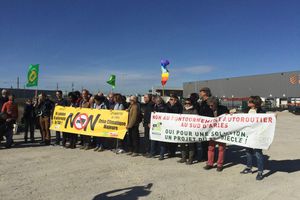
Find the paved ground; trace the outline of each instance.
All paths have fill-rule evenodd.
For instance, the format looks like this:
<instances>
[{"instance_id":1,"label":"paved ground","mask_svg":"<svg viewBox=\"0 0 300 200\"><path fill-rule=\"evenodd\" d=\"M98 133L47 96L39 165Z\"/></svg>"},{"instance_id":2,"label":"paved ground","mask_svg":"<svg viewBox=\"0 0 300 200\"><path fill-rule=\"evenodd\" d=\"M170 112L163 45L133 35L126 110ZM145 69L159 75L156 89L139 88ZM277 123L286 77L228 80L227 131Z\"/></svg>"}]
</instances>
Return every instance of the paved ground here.
<instances>
[{"instance_id":1,"label":"paved ground","mask_svg":"<svg viewBox=\"0 0 300 200\"><path fill-rule=\"evenodd\" d=\"M249 175L240 175L239 173L244 167L245 159L242 147L230 146L227 152L227 166L221 174L215 170L207 171L203 170L204 163L199 163L189 166L177 163L178 158L167 159L161 162L156 159L147 159L141 156L133 158L126 155L115 155L112 151L99 152L64 149L60 147L48 146L50 147L40 146L27 147L21 144L11 149L0 149L0 199L6 200L13 199L33 200L38 199L55 199L63 200L68 199L77 200L108 199L151 199L155 200L162 199L211 199L252 199L286 199L300 200L300 142L300 133L299 128L300 116L296 116L289 113L279 113L274 143L269 150L264 152L266 156L266 178L260 182L255 180L255 174Z\"/></svg>"}]
</instances>

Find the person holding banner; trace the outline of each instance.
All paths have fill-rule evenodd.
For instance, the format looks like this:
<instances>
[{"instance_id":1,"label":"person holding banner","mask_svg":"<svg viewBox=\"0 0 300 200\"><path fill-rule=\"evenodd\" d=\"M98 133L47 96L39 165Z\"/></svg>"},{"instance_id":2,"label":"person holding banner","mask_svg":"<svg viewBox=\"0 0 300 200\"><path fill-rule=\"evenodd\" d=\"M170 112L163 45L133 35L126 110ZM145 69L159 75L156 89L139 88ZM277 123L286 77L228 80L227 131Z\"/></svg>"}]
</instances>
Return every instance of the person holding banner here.
<instances>
[{"instance_id":1,"label":"person holding banner","mask_svg":"<svg viewBox=\"0 0 300 200\"><path fill-rule=\"evenodd\" d=\"M79 107L78 100L78 95L75 94L77 93L71 92L68 94L68 98L70 103L70 107ZM76 147L77 140L78 138L77 134L71 133L69 133L69 145L65 147L68 148L73 149L77 148Z\"/></svg>"},{"instance_id":2,"label":"person holding banner","mask_svg":"<svg viewBox=\"0 0 300 200\"><path fill-rule=\"evenodd\" d=\"M137 103L137 97L135 96L131 96L130 99L130 106L128 110L129 111L128 118L128 123L127 127L128 131L129 143L128 148L129 146L129 152L126 154L131 156L134 157L138 156L139 150L139 122L140 124L139 118L140 114L140 110Z\"/></svg>"},{"instance_id":3,"label":"person holding banner","mask_svg":"<svg viewBox=\"0 0 300 200\"><path fill-rule=\"evenodd\" d=\"M93 99L94 99L95 103L92 105L94 109L107 109L106 105L105 104L105 98L106 97L102 96L95 95ZM96 151L100 152L104 151L104 147L103 144L104 138L100 137L92 137L95 138L96 142L96 148L93 150Z\"/></svg>"},{"instance_id":4,"label":"person holding banner","mask_svg":"<svg viewBox=\"0 0 300 200\"><path fill-rule=\"evenodd\" d=\"M208 152L208 160L206 165L204 168L204 169L209 170L213 168L215 151L215 146L218 145L218 156L217 167L217 171L220 172L223 170L223 166L225 153L226 147L226 143L217 142L212 140L209 141ZM217 117L223 114L228 114L229 112L228 108L225 106L220 105L218 99L214 97L209 97L207 100L207 104L213 112L213 116L211 117Z\"/></svg>"},{"instance_id":5,"label":"person holding banner","mask_svg":"<svg viewBox=\"0 0 300 200\"><path fill-rule=\"evenodd\" d=\"M195 143L184 143L180 145L181 147L181 154L182 158L177 162L181 163L185 163L189 165L190 165L193 163L195 151ZM192 101L190 98L186 98L185 101L184 105L183 114L188 114L197 115L198 113L198 112L194 106L193 107Z\"/></svg>"},{"instance_id":6,"label":"person holding banner","mask_svg":"<svg viewBox=\"0 0 300 200\"><path fill-rule=\"evenodd\" d=\"M121 94L115 94L114 97L114 110L125 110L124 103L123 105L123 100ZM119 139L116 139L116 154L121 154L125 152L124 147L125 144L123 140Z\"/></svg>"},{"instance_id":7,"label":"person holding banner","mask_svg":"<svg viewBox=\"0 0 300 200\"><path fill-rule=\"evenodd\" d=\"M261 180L264 178L263 175L264 163L262 149L257 149L247 148L246 150L247 164L246 168L242 171L239 173L244 174L254 173L252 171L253 162L252 164L252 157L255 156L257 160L258 172L257 177L256 175L256 180ZM266 113L262 108L261 109L262 101L260 97L258 96L250 96L248 100L248 108L243 112L251 114L262 113Z\"/></svg>"},{"instance_id":8,"label":"person holding banner","mask_svg":"<svg viewBox=\"0 0 300 200\"><path fill-rule=\"evenodd\" d=\"M179 101L179 97L171 93L169 101L167 105L168 105L168 112L171 113L178 114L182 114L183 110L183 107ZM167 143L167 147L169 152L169 157L173 157L175 156L178 144L176 143Z\"/></svg>"},{"instance_id":9,"label":"person holding banner","mask_svg":"<svg viewBox=\"0 0 300 200\"><path fill-rule=\"evenodd\" d=\"M164 156L166 149L166 144L164 142L160 142L153 140L151 140L151 149L150 153L147 157L147 158L151 158L155 156L156 152L156 149L158 145L160 148L160 153L159 160L164 160ZM155 103L153 111L156 112L161 112L166 113L168 112L168 108L166 104L164 102L161 96L157 96L155 99Z\"/></svg>"},{"instance_id":10,"label":"person holding banner","mask_svg":"<svg viewBox=\"0 0 300 200\"><path fill-rule=\"evenodd\" d=\"M82 92L82 99L79 105L81 109L82 108L90 108L89 95L89 91L87 89L83 89ZM79 148L82 149L87 150L91 149L91 136L83 135L81 135L81 138L83 146Z\"/></svg>"},{"instance_id":11,"label":"person holding banner","mask_svg":"<svg viewBox=\"0 0 300 200\"><path fill-rule=\"evenodd\" d=\"M152 100L152 95L150 94L145 94L144 97L145 107L143 119L144 135L144 141L145 147L144 156L146 157L150 154L150 150L151 144L149 133L150 133L150 128L151 116L151 112L153 112L154 107L154 103Z\"/></svg>"},{"instance_id":12,"label":"person holding banner","mask_svg":"<svg viewBox=\"0 0 300 200\"><path fill-rule=\"evenodd\" d=\"M207 104L207 99L213 95L211 95L211 91L208 87L204 87L200 89L200 93L199 94L202 100L199 107L198 113L202 116L212 117L213 115L213 113L209 106ZM198 160L199 162L208 160L208 147L209 143L208 141L204 141L199 144L197 142L197 154Z\"/></svg>"},{"instance_id":13,"label":"person holding banner","mask_svg":"<svg viewBox=\"0 0 300 200\"><path fill-rule=\"evenodd\" d=\"M68 106L68 101L63 98L63 94L61 90L57 90L59 91L56 91L56 95L55 106ZM69 137L68 133L62 132L62 146L65 147L68 136ZM55 145L60 145L61 137L61 132L57 131L56 132L56 138Z\"/></svg>"}]
</instances>

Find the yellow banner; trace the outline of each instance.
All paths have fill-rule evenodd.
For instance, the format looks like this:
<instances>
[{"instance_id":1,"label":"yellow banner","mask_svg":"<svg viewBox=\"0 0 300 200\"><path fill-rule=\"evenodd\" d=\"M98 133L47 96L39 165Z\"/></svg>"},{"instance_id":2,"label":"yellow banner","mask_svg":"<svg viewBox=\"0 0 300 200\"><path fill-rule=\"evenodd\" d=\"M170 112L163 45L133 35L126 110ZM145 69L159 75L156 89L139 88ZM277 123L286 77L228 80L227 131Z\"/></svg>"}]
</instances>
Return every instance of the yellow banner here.
<instances>
[{"instance_id":1,"label":"yellow banner","mask_svg":"<svg viewBox=\"0 0 300 200\"><path fill-rule=\"evenodd\" d=\"M54 111L53 116L52 124L50 128L51 130L72 133L83 135L95 136L100 137L107 137L114 138L123 139L127 131L126 127L128 122L128 111L106 110L102 110L86 108L78 108L70 107L56 106Z\"/></svg>"}]
</instances>

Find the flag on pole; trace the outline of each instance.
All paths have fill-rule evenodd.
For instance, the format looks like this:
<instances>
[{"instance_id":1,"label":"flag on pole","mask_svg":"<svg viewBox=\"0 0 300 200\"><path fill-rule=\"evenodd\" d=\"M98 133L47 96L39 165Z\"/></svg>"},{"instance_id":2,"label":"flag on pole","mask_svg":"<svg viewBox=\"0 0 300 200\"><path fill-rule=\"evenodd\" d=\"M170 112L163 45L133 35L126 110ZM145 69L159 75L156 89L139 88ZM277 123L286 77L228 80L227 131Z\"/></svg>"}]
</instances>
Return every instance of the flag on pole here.
<instances>
[{"instance_id":1,"label":"flag on pole","mask_svg":"<svg viewBox=\"0 0 300 200\"><path fill-rule=\"evenodd\" d=\"M29 87L31 87L38 86L38 80L39 68L39 64L33 65L31 64L29 67L27 78L27 82L26 86Z\"/></svg>"},{"instance_id":2,"label":"flag on pole","mask_svg":"<svg viewBox=\"0 0 300 200\"><path fill-rule=\"evenodd\" d=\"M113 90L115 88L116 84L116 76L115 75L111 75L108 81L107 82L108 84L112 86Z\"/></svg>"}]
</instances>

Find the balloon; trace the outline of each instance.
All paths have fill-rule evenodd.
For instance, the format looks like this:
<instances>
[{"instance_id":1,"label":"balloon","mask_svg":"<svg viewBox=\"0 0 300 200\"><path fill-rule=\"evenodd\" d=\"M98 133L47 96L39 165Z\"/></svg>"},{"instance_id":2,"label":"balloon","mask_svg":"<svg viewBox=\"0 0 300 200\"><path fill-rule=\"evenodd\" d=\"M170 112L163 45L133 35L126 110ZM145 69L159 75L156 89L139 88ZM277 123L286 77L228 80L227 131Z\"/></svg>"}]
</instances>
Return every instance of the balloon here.
<instances>
[{"instance_id":1,"label":"balloon","mask_svg":"<svg viewBox=\"0 0 300 200\"><path fill-rule=\"evenodd\" d=\"M165 67L170 64L168 60L166 60L162 59L161 62L161 66Z\"/></svg>"}]
</instances>

